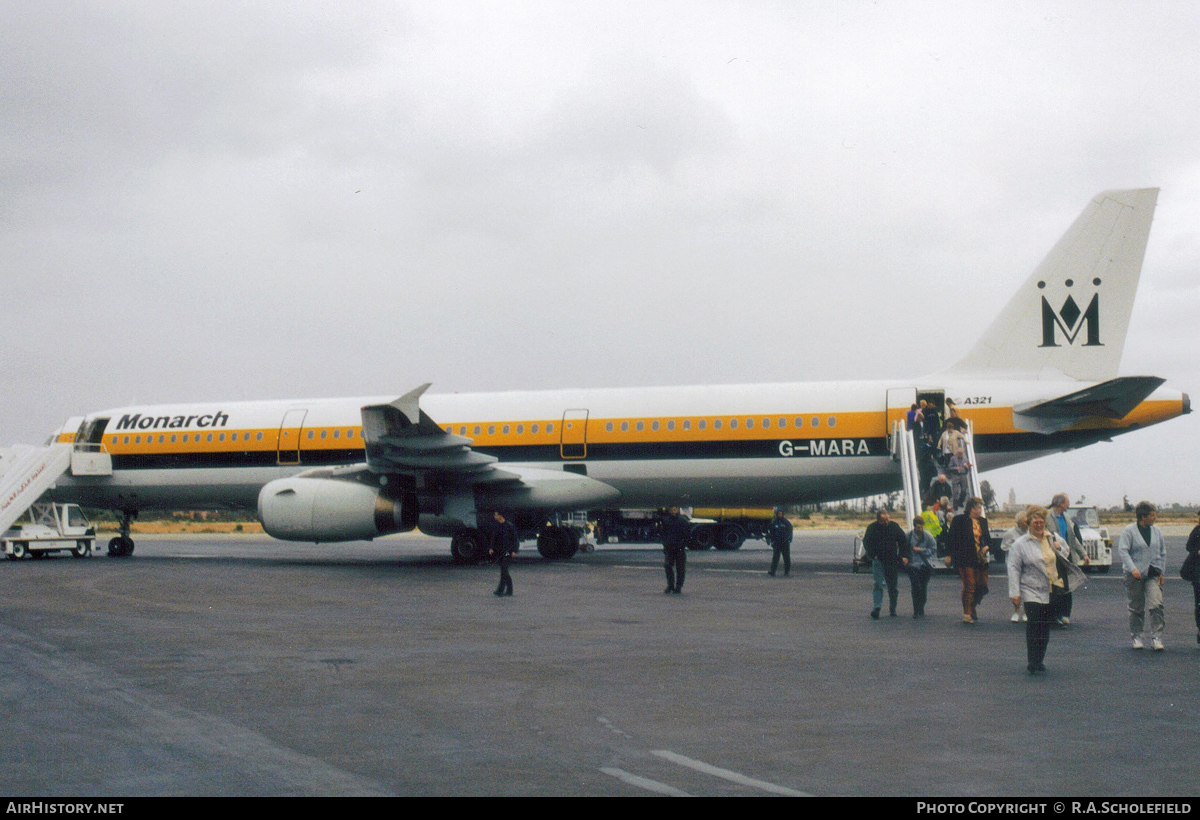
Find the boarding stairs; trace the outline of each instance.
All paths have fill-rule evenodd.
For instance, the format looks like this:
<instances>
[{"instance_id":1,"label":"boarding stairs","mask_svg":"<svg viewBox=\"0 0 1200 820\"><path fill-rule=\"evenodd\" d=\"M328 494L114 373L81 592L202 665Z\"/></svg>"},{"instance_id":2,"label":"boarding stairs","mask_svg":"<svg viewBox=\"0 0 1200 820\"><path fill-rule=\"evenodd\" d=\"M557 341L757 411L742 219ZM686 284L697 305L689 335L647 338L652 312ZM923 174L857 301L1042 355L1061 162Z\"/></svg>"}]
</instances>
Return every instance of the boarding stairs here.
<instances>
[{"instance_id":1,"label":"boarding stairs","mask_svg":"<svg viewBox=\"0 0 1200 820\"><path fill-rule=\"evenodd\" d=\"M906 525L922 512L922 490L917 451L913 430L908 430L904 421L897 421L892 424L891 451L893 460L899 462L903 483L903 487L906 510ZM982 497L981 483L974 444L973 423L968 419L965 437L966 456L970 464L968 479L968 496Z\"/></svg>"},{"instance_id":2,"label":"boarding stairs","mask_svg":"<svg viewBox=\"0 0 1200 820\"><path fill-rule=\"evenodd\" d=\"M97 444L53 443L43 447L16 445L0 450L0 533L6 531L45 493L68 471L75 476L112 476L111 457Z\"/></svg>"},{"instance_id":3,"label":"boarding stairs","mask_svg":"<svg viewBox=\"0 0 1200 820\"><path fill-rule=\"evenodd\" d=\"M970 419L966 421L967 429L965 437L966 456L970 465L968 477L969 496L983 498L974 442L973 423ZM984 515L986 518L986 506L984 506Z\"/></svg>"},{"instance_id":4,"label":"boarding stairs","mask_svg":"<svg viewBox=\"0 0 1200 820\"><path fill-rule=\"evenodd\" d=\"M905 528L907 529L913 518L921 514L921 481L915 439L912 430L908 429L905 421L895 421L893 425L891 439L891 451L893 460L899 462L903 484L903 489L906 511Z\"/></svg>"}]
</instances>

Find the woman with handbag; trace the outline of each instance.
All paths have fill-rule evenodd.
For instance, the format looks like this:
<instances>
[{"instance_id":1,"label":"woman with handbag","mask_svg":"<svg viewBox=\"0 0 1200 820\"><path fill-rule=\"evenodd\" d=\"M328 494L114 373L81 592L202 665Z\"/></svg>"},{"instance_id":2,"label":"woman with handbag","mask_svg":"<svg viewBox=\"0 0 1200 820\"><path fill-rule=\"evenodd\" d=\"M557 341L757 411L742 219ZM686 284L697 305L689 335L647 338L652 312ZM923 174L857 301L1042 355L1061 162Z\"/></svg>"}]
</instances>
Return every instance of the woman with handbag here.
<instances>
[{"instance_id":1,"label":"woman with handbag","mask_svg":"<svg viewBox=\"0 0 1200 820\"><path fill-rule=\"evenodd\" d=\"M1008 551L1007 564L1009 595L1014 606L1023 602L1028 619L1026 625L1027 671L1032 674L1046 671L1043 662L1048 643L1053 616L1052 598L1057 595L1069 594L1087 581L1082 571L1068 561L1070 550L1063 539L1047 529L1047 511L1045 507L1033 506L1026 511L1028 532L1014 542Z\"/></svg>"},{"instance_id":2,"label":"woman with handbag","mask_svg":"<svg viewBox=\"0 0 1200 820\"><path fill-rule=\"evenodd\" d=\"M990 533L986 519L982 515L984 509L982 499L977 496L967 499L964 513L953 518L949 526L947 541L949 552L947 564L959 573L962 585L963 624L974 624L977 617L977 607L988 591L988 564L990 548Z\"/></svg>"}]
</instances>

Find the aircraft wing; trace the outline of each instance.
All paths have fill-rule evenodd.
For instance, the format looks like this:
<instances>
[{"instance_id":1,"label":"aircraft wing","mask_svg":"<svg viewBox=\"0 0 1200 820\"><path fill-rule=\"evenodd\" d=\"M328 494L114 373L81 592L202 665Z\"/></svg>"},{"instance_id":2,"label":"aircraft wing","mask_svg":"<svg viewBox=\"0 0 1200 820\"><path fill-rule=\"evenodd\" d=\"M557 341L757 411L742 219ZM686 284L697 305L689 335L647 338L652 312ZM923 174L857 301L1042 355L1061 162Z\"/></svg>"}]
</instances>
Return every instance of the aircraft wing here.
<instances>
[{"instance_id":1,"label":"aircraft wing","mask_svg":"<svg viewBox=\"0 0 1200 820\"><path fill-rule=\"evenodd\" d=\"M496 457L473 451L471 439L449 433L428 416L419 406L420 396L429 388L428 382L390 403L363 407L362 416L367 468L373 473L418 476L444 488L470 486L487 502L498 507L569 510L590 508L615 501L620 495L619 491L604 483L580 474L550 467L500 466Z\"/></svg>"},{"instance_id":2,"label":"aircraft wing","mask_svg":"<svg viewBox=\"0 0 1200 820\"><path fill-rule=\"evenodd\" d=\"M1016 426L1044 433L1056 432L1087 418L1122 419L1166 381L1157 377L1132 377L1119 377L1056 398L1013 406L1014 422Z\"/></svg>"},{"instance_id":3,"label":"aircraft wing","mask_svg":"<svg viewBox=\"0 0 1200 820\"><path fill-rule=\"evenodd\" d=\"M495 469L496 458L471 450L472 440L446 432L419 407L419 398L431 385L427 383L389 403L362 407L362 416L367 464L373 473L453 473L462 476L484 473Z\"/></svg>"}]
</instances>

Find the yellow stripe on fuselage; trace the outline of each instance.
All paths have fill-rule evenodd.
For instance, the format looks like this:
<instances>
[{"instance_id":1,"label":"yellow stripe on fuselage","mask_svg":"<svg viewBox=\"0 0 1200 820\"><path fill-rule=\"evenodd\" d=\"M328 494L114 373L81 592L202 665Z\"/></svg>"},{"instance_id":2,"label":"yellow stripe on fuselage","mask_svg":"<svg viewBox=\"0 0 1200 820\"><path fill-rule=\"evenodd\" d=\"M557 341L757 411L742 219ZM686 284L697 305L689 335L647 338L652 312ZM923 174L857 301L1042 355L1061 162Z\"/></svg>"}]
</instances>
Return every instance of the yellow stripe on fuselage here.
<instances>
[{"instance_id":1,"label":"yellow stripe on fuselage","mask_svg":"<svg viewBox=\"0 0 1200 820\"><path fill-rule=\"evenodd\" d=\"M791 439L878 438L887 434L886 422L904 419L904 410L864 412L777 413L752 415L652 416L621 418L588 418L585 437L589 445L652 442L711 442ZM105 433L103 448L113 454L278 451L281 429L257 429ZM442 425L445 431L469 438L478 447L553 445L563 440L563 419L456 422ZM300 451L363 449L362 428L355 425L284 428L289 451L298 437ZM1066 429L1118 429L1151 425L1182 414L1182 401L1144 401L1120 420L1089 418ZM1010 434L1027 432L1013 425L1012 407L978 407L959 410L962 417L971 421L976 435ZM74 443L77 434L62 432L55 438L58 443ZM584 441L576 429L568 432L567 440ZM582 419L568 420L566 424L581 425Z\"/></svg>"}]
</instances>

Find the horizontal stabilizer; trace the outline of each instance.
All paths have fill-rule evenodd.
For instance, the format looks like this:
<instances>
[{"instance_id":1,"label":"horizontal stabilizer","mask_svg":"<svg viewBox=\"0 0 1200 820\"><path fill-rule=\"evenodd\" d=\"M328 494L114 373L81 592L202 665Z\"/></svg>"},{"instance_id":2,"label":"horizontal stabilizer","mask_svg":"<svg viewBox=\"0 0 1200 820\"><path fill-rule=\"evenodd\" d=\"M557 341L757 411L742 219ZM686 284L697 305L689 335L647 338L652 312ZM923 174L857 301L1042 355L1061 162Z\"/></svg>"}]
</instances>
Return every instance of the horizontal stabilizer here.
<instances>
[{"instance_id":1,"label":"horizontal stabilizer","mask_svg":"<svg viewBox=\"0 0 1200 820\"><path fill-rule=\"evenodd\" d=\"M1021 428L1046 433L1056 432L1086 418L1098 418L1118 420L1127 415L1166 381L1160 378L1139 376L1135 377L1120 377L1052 399L1013 406L1014 425Z\"/></svg>"}]
</instances>

